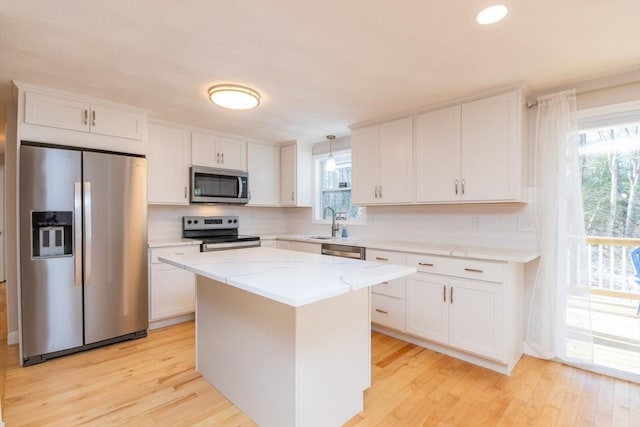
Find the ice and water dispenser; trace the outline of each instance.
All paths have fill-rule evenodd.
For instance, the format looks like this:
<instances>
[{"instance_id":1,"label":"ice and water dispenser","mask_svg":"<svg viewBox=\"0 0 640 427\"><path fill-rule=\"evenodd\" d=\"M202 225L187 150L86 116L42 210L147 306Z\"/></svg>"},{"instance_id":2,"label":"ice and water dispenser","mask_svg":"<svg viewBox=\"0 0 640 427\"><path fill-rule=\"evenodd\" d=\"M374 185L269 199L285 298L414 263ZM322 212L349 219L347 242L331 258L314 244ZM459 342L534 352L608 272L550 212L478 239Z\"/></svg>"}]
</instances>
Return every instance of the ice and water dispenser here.
<instances>
[{"instance_id":1,"label":"ice and water dispenser","mask_svg":"<svg viewBox=\"0 0 640 427\"><path fill-rule=\"evenodd\" d=\"M73 211L43 211L43 212L31 212L32 238L32 258L39 258L65 256L73 254L73 240L72 231Z\"/></svg>"}]
</instances>

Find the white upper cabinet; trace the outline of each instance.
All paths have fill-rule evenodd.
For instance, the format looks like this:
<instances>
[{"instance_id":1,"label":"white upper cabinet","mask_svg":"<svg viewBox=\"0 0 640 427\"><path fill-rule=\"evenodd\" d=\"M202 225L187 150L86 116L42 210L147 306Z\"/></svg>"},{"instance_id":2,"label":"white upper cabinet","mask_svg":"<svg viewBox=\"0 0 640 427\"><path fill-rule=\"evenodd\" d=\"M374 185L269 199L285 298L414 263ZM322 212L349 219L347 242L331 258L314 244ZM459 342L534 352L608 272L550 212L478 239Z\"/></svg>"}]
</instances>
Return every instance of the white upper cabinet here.
<instances>
[{"instance_id":1,"label":"white upper cabinet","mask_svg":"<svg viewBox=\"0 0 640 427\"><path fill-rule=\"evenodd\" d=\"M280 204L283 206L311 206L312 194L312 148L310 144L303 144L297 143L283 145L280 149Z\"/></svg>"},{"instance_id":2,"label":"white upper cabinet","mask_svg":"<svg viewBox=\"0 0 640 427\"><path fill-rule=\"evenodd\" d=\"M145 114L138 112L87 102L82 100L34 92L26 92L25 123L93 133L104 135L141 140L144 136Z\"/></svg>"},{"instance_id":3,"label":"white upper cabinet","mask_svg":"<svg viewBox=\"0 0 640 427\"><path fill-rule=\"evenodd\" d=\"M189 132L184 128L152 123L149 126L149 139L147 159L148 185L148 204L189 205L188 195L190 154Z\"/></svg>"},{"instance_id":4,"label":"white upper cabinet","mask_svg":"<svg viewBox=\"0 0 640 427\"><path fill-rule=\"evenodd\" d=\"M416 203L521 201L523 181L523 104L521 92L519 90L416 116Z\"/></svg>"},{"instance_id":5,"label":"white upper cabinet","mask_svg":"<svg viewBox=\"0 0 640 427\"><path fill-rule=\"evenodd\" d=\"M453 107L424 114L416 117L415 127L416 133L416 202L427 202L448 201L456 198L456 181L459 186L460 168L460 106Z\"/></svg>"},{"instance_id":6,"label":"white upper cabinet","mask_svg":"<svg viewBox=\"0 0 640 427\"><path fill-rule=\"evenodd\" d=\"M19 102L22 106L19 110L20 136L22 140L123 152L125 153L146 154L147 130L147 111L122 104L118 104L21 83L15 83L19 96Z\"/></svg>"},{"instance_id":7,"label":"white upper cabinet","mask_svg":"<svg viewBox=\"0 0 640 427\"><path fill-rule=\"evenodd\" d=\"M351 137L352 149L352 200L354 204L396 204L411 203L413 199L413 122L411 117L354 130Z\"/></svg>"},{"instance_id":8,"label":"white upper cabinet","mask_svg":"<svg viewBox=\"0 0 640 427\"><path fill-rule=\"evenodd\" d=\"M249 142L247 145L247 164L249 176L249 205L256 206L277 206L280 202L280 148L277 146L266 145Z\"/></svg>"},{"instance_id":9,"label":"white upper cabinet","mask_svg":"<svg viewBox=\"0 0 640 427\"><path fill-rule=\"evenodd\" d=\"M522 150L523 143L522 124L522 101L518 91L504 94L465 104L461 108L461 177L464 187L461 195L463 200L473 201L500 200L520 200L522 183Z\"/></svg>"},{"instance_id":10,"label":"white upper cabinet","mask_svg":"<svg viewBox=\"0 0 640 427\"><path fill-rule=\"evenodd\" d=\"M191 161L193 165L246 171L246 142L239 139L198 132L192 132L192 155Z\"/></svg>"}]
</instances>

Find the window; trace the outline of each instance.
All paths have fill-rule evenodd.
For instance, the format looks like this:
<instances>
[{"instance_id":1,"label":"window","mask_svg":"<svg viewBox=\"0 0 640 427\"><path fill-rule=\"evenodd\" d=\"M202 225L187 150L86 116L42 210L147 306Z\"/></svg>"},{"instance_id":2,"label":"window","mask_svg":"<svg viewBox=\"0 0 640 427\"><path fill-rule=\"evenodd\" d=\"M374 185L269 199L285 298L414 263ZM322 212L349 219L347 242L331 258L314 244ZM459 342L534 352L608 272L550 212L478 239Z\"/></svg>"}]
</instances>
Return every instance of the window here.
<instances>
[{"instance_id":1,"label":"window","mask_svg":"<svg viewBox=\"0 0 640 427\"><path fill-rule=\"evenodd\" d=\"M325 219L323 214L326 208L330 208L334 209L336 216L336 220L345 223L357 223L363 221L365 208L351 206L351 155L350 151L345 151L341 152L334 152L334 157L336 161L336 171L328 172L325 167L328 155L316 157L314 164L316 183L315 187L314 220L319 221ZM327 220L332 219L328 216Z\"/></svg>"}]
</instances>

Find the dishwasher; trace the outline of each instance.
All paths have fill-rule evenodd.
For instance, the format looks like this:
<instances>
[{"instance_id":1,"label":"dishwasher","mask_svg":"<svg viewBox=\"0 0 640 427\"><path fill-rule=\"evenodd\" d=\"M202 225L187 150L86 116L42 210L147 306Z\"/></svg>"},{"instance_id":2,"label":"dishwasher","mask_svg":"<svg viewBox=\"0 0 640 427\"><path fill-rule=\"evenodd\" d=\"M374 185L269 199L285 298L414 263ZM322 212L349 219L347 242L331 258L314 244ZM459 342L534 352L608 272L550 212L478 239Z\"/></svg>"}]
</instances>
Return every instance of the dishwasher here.
<instances>
[{"instance_id":1,"label":"dishwasher","mask_svg":"<svg viewBox=\"0 0 640 427\"><path fill-rule=\"evenodd\" d=\"M322 243L321 248L321 252L323 255L327 255L348 258L363 260L365 259L365 248L363 247L347 245L330 243Z\"/></svg>"}]
</instances>

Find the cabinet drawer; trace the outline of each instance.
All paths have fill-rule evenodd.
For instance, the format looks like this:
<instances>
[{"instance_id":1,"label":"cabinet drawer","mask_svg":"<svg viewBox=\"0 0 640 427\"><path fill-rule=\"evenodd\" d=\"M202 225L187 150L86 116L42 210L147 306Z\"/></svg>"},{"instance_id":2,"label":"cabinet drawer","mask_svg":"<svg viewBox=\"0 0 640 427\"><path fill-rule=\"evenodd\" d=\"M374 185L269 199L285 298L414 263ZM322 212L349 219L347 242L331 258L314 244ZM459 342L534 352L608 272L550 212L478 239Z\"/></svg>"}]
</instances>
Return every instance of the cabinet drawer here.
<instances>
[{"instance_id":1,"label":"cabinet drawer","mask_svg":"<svg viewBox=\"0 0 640 427\"><path fill-rule=\"evenodd\" d=\"M409 254L407 257L407 265L416 266L419 272L426 272L431 273L500 283L504 282L505 267L505 263L499 262L482 260L444 257L428 255L421 255Z\"/></svg>"},{"instance_id":2,"label":"cabinet drawer","mask_svg":"<svg viewBox=\"0 0 640 427\"><path fill-rule=\"evenodd\" d=\"M398 330L404 330L404 300L380 294L372 293L371 296L371 321L374 323Z\"/></svg>"},{"instance_id":3,"label":"cabinet drawer","mask_svg":"<svg viewBox=\"0 0 640 427\"><path fill-rule=\"evenodd\" d=\"M152 264L157 264L162 262L158 260L158 256L163 256L176 255L197 253L200 252L200 247L196 244L192 244L194 245L154 248L150 249L150 258Z\"/></svg>"},{"instance_id":4,"label":"cabinet drawer","mask_svg":"<svg viewBox=\"0 0 640 427\"><path fill-rule=\"evenodd\" d=\"M371 249L366 249L366 260L375 262L396 264L403 265L405 264L405 254L397 252L386 251ZM372 292L379 294L400 298L404 298L405 279L401 278L379 284L372 287Z\"/></svg>"},{"instance_id":5,"label":"cabinet drawer","mask_svg":"<svg viewBox=\"0 0 640 427\"><path fill-rule=\"evenodd\" d=\"M403 299L405 290L404 285L404 279L398 279L401 281L393 280L388 282L384 282L373 286L371 291L377 294L385 295L401 299Z\"/></svg>"}]
</instances>

